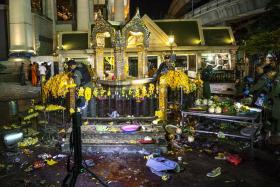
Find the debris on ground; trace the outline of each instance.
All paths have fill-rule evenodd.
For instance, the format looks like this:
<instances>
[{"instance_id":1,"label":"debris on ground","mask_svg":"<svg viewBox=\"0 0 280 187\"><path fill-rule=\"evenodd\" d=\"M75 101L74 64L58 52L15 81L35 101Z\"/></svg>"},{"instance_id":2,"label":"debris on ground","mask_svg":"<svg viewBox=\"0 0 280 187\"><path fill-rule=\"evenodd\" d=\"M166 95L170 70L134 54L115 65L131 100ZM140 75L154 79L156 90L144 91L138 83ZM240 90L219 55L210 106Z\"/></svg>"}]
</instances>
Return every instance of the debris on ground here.
<instances>
[{"instance_id":1,"label":"debris on ground","mask_svg":"<svg viewBox=\"0 0 280 187\"><path fill-rule=\"evenodd\" d=\"M47 164L50 166L57 164L58 162L52 159L48 160L46 160Z\"/></svg>"},{"instance_id":2,"label":"debris on ground","mask_svg":"<svg viewBox=\"0 0 280 187\"><path fill-rule=\"evenodd\" d=\"M210 177L216 177L220 175L221 175L221 167L218 167L214 169L210 172L206 174L208 175L205 176Z\"/></svg>"},{"instance_id":3,"label":"debris on ground","mask_svg":"<svg viewBox=\"0 0 280 187\"><path fill-rule=\"evenodd\" d=\"M51 154L43 153L41 155L40 153L37 157L42 159L45 160L53 157L52 156Z\"/></svg>"},{"instance_id":4,"label":"debris on ground","mask_svg":"<svg viewBox=\"0 0 280 187\"><path fill-rule=\"evenodd\" d=\"M167 172L168 171L172 170L178 172L180 172L180 167L178 163L174 161L167 159L163 157L154 157L156 158L151 158L147 160L146 166L150 168L151 172L157 175L158 176L162 177L163 180L168 180L169 176Z\"/></svg>"},{"instance_id":5,"label":"debris on ground","mask_svg":"<svg viewBox=\"0 0 280 187\"><path fill-rule=\"evenodd\" d=\"M226 160L226 157L224 153L218 153L214 158L217 160Z\"/></svg>"},{"instance_id":6,"label":"debris on ground","mask_svg":"<svg viewBox=\"0 0 280 187\"><path fill-rule=\"evenodd\" d=\"M36 144L37 142L38 144L38 138L37 137L33 138L31 137L30 137L23 139L23 141L19 142L18 141L18 146L21 147L25 147Z\"/></svg>"},{"instance_id":7,"label":"debris on ground","mask_svg":"<svg viewBox=\"0 0 280 187\"><path fill-rule=\"evenodd\" d=\"M33 168L36 169L37 169L41 168L45 166L45 163L43 161L39 160L40 161L35 161L33 164Z\"/></svg>"},{"instance_id":8,"label":"debris on ground","mask_svg":"<svg viewBox=\"0 0 280 187\"><path fill-rule=\"evenodd\" d=\"M93 160L92 159L89 159L85 160L85 165L88 167L93 167L95 164Z\"/></svg>"},{"instance_id":9,"label":"debris on ground","mask_svg":"<svg viewBox=\"0 0 280 187\"><path fill-rule=\"evenodd\" d=\"M230 163L235 166L239 165L241 163L242 159L239 155L235 154L230 154L232 155L228 155L226 158L226 160Z\"/></svg>"}]
</instances>

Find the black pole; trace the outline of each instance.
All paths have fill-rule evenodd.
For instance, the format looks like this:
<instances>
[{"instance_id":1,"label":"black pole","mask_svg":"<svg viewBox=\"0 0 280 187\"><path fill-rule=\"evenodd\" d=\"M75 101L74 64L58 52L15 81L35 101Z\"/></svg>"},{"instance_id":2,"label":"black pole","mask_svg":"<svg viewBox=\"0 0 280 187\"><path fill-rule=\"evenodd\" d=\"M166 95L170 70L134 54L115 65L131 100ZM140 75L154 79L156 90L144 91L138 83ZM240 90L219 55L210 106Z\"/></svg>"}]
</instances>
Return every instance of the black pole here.
<instances>
[{"instance_id":1,"label":"black pole","mask_svg":"<svg viewBox=\"0 0 280 187\"><path fill-rule=\"evenodd\" d=\"M88 172L89 173L100 182L103 186L107 187L109 186L94 173L87 168L87 167L82 165L82 151L81 132L81 128L82 122L81 113L77 111L77 108L76 111L73 115L72 134L72 138L73 136L72 142L70 139L70 147L73 146L74 154L74 165L67 175L64 179L62 185L64 187L75 187L76 181L79 174L84 170ZM68 160L67 167L68 168L69 168L70 160Z\"/></svg>"}]
</instances>

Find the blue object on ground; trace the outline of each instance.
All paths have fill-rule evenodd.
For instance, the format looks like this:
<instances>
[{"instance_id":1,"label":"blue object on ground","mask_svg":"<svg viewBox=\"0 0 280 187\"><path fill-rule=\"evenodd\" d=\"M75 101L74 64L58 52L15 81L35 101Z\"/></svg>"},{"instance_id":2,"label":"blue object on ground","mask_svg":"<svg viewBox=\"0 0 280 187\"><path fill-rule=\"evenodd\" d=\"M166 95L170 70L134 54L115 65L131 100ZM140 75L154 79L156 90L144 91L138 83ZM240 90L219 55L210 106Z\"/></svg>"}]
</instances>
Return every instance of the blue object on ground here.
<instances>
[{"instance_id":1,"label":"blue object on ground","mask_svg":"<svg viewBox=\"0 0 280 187\"><path fill-rule=\"evenodd\" d=\"M146 166L148 166L150 168L153 173L157 172L171 170L175 170L177 166L178 167L179 167L178 163L177 163L174 161L167 159L163 157L155 157L157 158L152 158L147 161Z\"/></svg>"}]
</instances>

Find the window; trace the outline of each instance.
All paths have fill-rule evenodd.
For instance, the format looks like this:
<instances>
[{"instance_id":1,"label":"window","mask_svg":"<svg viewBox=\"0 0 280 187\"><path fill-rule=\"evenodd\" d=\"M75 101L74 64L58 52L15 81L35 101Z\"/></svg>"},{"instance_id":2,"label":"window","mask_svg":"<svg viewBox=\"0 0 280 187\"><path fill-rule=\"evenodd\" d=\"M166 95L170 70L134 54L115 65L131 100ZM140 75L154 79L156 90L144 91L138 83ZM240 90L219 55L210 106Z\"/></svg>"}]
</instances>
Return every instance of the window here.
<instances>
[{"instance_id":1,"label":"window","mask_svg":"<svg viewBox=\"0 0 280 187\"><path fill-rule=\"evenodd\" d=\"M187 66L188 60L186 55L184 56L176 56L175 67L187 68Z\"/></svg>"},{"instance_id":2,"label":"window","mask_svg":"<svg viewBox=\"0 0 280 187\"><path fill-rule=\"evenodd\" d=\"M213 70L229 70L231 69L231 65L230 56L228 53L206 53L202 54L202 67L205 67L209 65L213 67Z\"/></svg>"},{"instance_id":3,"label":"window","mask_svg":"<svg viewBox=\"0 0 280 187\"><path fill-rule=\"evenodd\" d=\"M57 10L57 21L70 21L72 20L73 12L72 14L73 7L72 0L58 0L56 1L57 3L56 2Z\"/></svg>"},{"instance_id":4,"label":"window","mask_svg":"<svg viewBox=\"0 0 280 187\"><path fill-rule=\"evenodd\" d=\"M148 72L148 76L151 77L152 77L155 72L156 72L158 61L158 57L156 56L150 56L146 57L148 58L147 68Z\"/></svg>"},{"instance_id":5,"label":"window","mask_svg":"<svg viewBox=\"0 0 280 187\"><path fill-rule=\"evenodd\" d=\"M32 0L31 3L31 8L32 12L40 14L42 14L42 0Z\"/></svg>"},{"instance_id":6,"label":"window","mask_svg":"<svg viewBox=\"0 0 280 187\"><path fill-rule=\"evenodd\" d=\"M191 71L196 71L196 55L190 55L188 56L189 58L189 63L188 70Z\"/></svg>"},{"instance_id":7,"label":"window","mask_svg":"<svg viewBox=\"0 0 280 187\"><path fill-rule=\"evenodd\" d=\"M129 68L129 76L136 77L138 76L138 57L130 57L128 58Z\"/></svg>"}]
</instances>

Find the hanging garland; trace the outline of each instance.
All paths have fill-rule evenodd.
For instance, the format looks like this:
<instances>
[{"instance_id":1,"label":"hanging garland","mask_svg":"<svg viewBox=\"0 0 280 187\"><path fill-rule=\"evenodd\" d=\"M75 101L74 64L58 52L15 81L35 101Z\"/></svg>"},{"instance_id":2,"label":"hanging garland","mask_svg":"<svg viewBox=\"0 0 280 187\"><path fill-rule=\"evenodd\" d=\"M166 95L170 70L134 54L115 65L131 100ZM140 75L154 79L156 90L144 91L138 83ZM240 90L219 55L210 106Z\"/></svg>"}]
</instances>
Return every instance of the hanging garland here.
<instances>
[{"instance_id":1,"label":"hanging garland","mask_svg":"<svg viewBox=\"0 0 280 187\"><path fill-rule=\"evenodd\" d=\"M197 80L195 79L196 80L189 79L189 78L183 71L179 70L169 70L168 72L161 76L160 80L163 82L172 89L178 89L182 87L183 91L187 94L192 92L202 85L202 81L198 76Z\"/></svg>"},{"instance_id":2,"label":"hanging garland","mask_svg":"<svg viewBox=\"0 0 280 187\"><path fill-rule=\"evenodd\" d=\"M61 97L65 97L68 92L69 92L69 88L73 88L77 86L76 85L74 82L74 81L68 73L61 73L59 74L54 76L49 79L44 86L43 89L45 97L52 96L55 98Z\"/></svg>"}]
</instances>

